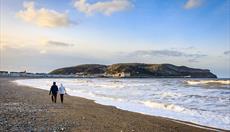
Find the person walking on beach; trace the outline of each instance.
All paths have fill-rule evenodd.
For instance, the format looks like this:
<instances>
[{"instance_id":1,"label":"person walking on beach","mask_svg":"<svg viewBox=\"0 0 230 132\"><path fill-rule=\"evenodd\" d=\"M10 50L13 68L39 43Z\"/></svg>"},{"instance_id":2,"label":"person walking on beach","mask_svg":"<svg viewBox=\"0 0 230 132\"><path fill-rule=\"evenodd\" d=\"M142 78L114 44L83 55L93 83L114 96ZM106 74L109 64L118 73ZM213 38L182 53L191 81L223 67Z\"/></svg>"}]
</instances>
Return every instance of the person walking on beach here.
<instances>
[{"instance_id":1,"label":"person walking on beach","mask_svg":"<svg viewBox=\"0 0 230 132\"><path fill-rule=\"evenodd\" d=\"M53 100L51 101L56 103L57 94L58 92L58 88L55 81L54 83L53 81L53 86L52 84L49 94L50 95L52 93L51 99Z\"/></svg>"},{"instance_id":2,"label":"person walking on beach","mask_svg":"<svg viewBox=\"0 0 230 132\"><path fill-rule=\"evenodd\" d=\"M66 94L66 91L64 86L62 85L64 84L61 84L58 91L60 95L61 103L63 103L64 98L64 94Z\"/></svg>"}]
</instances>

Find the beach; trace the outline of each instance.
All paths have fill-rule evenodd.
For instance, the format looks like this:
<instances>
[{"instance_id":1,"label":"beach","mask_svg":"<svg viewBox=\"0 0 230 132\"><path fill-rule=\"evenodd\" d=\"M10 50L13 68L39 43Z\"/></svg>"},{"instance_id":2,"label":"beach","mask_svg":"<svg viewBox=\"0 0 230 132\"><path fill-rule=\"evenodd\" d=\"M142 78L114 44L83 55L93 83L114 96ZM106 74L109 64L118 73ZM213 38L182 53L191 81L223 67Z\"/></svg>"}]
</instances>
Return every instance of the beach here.
<instances>
[{"instance_id":1,"label":"beach","mask_svg":"<svg viewBox=\"0 0 230 132\"><path fill-rule=\"evenodd\" d=\"M145 115L143 114L117 109L116 107L110 106L106 106L95 103L93 100L90 100L79 97L68 96L68 95L64 97L64 104L61 105L59 95L56 104L51 102L51 100L48 91L46 90L37 89L25 86L20 86L12 82L12 81L16 79L6 78L0 78L0 131L66 131L89 132L106 132L110 131L119 132L165 132L175 132L179 131L184 132L194 131L198 132L213 131L223 131L223 130L200 126L186 122L179 121L161 117Z\"/></svg>"}]
</instances>

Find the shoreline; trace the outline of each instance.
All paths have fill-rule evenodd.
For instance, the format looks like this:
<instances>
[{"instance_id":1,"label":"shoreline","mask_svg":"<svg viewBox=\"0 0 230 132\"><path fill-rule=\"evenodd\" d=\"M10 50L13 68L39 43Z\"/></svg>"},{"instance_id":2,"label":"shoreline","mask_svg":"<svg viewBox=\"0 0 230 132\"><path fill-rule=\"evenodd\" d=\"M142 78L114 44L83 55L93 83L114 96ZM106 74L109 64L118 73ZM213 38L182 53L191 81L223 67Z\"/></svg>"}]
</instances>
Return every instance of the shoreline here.
<instances>
[{"instance_id":1,"label":"shoreline","mask_svg":"<svg viewBox=\"0 0 230 132\"><path fill-rule=\"evenodd\" d=\"M52 130L60 131L64 130L69 131L147 131L205 131L229 131L226 130L208 127L188 122L181 121L163 117L153 116L137 113L119 109L113 106L107 106L95 103L93 100L89 100L84 98L72 96L65 96L64 104L60 104L59 95L57 99L57 104L52 103L48 95L48 91L15 84L11 81L22 78L0 78L0 88L1 102L0 100L1 106L0 130L35 130L39 130L54 131ZM27 123L30 122L31 125L15 128L15 123L13 119L21 119L20 113L31 113L29 109L27 111L26 107L32 108L33 112L35 111L35 119L25 115L22 117L26 119ZM56 126L58 124L61 124L62 127ZM16 92L20 88L20 92ZM5 119L5 115L9 115ZM39 121L35 120L38 118L40 119ZM45 120L44 124L40 121L44 121ZM20 105L24 106L22 109ZM11 113L12 111L17 113ZM57 116L53 116L54 113ZM67 112L70 111L71 113Z\"/></svg>"},{"instance_id":2,"label":"shoreline","mask_svg":"<svg viewBox=\"0 0 230 132\"><path fill-rule=\"evenodd\" d=\"M94 76L90 77L38 77L34 76L36 77L24 76L4 76L0 75L0 78L6 78L13 79L11 78L20 79L57 79L61 78L70 79L68 78L72 79L76 79L80 78L80 79L84 78L88 79L101 78L118 79L211 79L215 80L220 79L230 79L229 77L224 77L210 78L200 77L202 78L196 77L180 77L174 76L170 77L169 75L169 77L161 76L157 76L141 77L136 76L128 77L92 77Z\"/></svg>"}]
</instances>

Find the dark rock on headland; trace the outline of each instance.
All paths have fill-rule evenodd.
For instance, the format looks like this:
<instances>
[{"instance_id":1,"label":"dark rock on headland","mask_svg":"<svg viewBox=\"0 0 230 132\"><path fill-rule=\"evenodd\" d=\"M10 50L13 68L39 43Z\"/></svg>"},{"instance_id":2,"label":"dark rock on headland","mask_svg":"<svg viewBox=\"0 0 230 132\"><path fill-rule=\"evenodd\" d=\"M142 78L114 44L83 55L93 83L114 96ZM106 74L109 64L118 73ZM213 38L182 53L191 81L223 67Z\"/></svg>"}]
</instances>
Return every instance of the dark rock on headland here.
<instances>
[{"instance_id":1,"label":"dark rock on headland","mask_svg":"<svg viewBox=\"0 0 230 132\"><path fill-rule=\"evenodd\" d=\"M78 73L91 74L100 74L104 73L107 67L106 65L94 64L82 64L84 65L79 65L71 67L67 67L54 70L55 71L50 72L50 74L74 74Z\"/></svg>"},{"instance_id":2,"label":"dark rock on headland","mask_svg":"<svg viewBox=\"0 0 230 132\"><path fill-rule=\"evenodd\" d=\"M134 63L121 63L117 64L114 64L106 66L107 65L92 64L78 65L78 66L63 68L57 69L51 72L51 74L73 74L82 73L90 75L96 74L100 74L116 76L116 75L121 73L125 74L129 75L124 77L155 77L159 78L163 77L174 78L180 77L197 78L216 78L218 77L214 74L209 71L211 70L205 69L201 69L191 68L184 66L178 66L170 64L154 64Z\"/></svg>"}]
</instances>

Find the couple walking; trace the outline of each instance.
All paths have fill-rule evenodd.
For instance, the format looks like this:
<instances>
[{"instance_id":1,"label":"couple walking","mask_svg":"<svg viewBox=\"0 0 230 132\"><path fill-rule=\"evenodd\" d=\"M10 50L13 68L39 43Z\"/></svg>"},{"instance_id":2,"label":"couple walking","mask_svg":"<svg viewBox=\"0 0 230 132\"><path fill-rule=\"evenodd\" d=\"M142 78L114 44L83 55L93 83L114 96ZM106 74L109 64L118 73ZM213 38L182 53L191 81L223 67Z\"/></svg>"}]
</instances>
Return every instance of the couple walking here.
<instances>
[{"instance_id":1,"label":"couple walking","mask_svg":"<svg viewBox=\"0 0 230 132\"><path fill-rule=\"evenodd\" d=\"M50 95L52 93L51 99L53 100L51 101L56 103L57 96L58 92L60 95L61 103L63 103L64 98L64 94L66 94L66 92L65 87L61 84L59 88L58 87L56 84L56 82L53 82L53 86L52 84L49 94Z\"/></svg>"}]
</instances>

